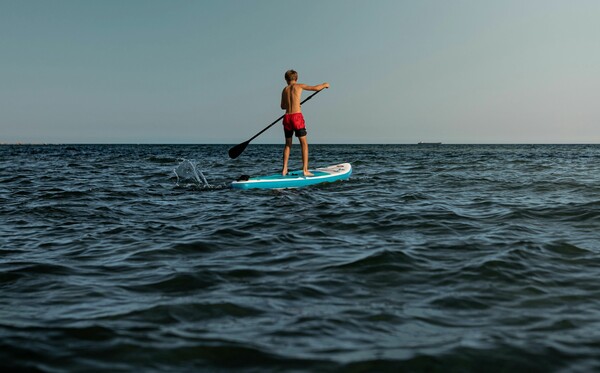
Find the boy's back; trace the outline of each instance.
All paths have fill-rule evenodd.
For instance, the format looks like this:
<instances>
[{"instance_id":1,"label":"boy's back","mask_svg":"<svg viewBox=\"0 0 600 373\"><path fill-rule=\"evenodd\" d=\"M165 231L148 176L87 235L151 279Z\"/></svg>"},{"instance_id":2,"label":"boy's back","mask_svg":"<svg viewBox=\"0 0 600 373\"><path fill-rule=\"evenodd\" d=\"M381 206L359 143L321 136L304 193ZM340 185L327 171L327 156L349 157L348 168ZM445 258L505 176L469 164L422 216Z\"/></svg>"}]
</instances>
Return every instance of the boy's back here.
<instances>
[{"instance_id":1,"label":"boy's back","mask_svg":"<svg viewBox=\"0 0 600 373\"><path fill-rule=\"evenodd\" d=\"M298 113L301 112L301 104L300 106L302 91L305 85L303 84L291 83L283 89L282 96L282 103L281 107L286 110L286 114Z\"/></svg>"}]
</instances>

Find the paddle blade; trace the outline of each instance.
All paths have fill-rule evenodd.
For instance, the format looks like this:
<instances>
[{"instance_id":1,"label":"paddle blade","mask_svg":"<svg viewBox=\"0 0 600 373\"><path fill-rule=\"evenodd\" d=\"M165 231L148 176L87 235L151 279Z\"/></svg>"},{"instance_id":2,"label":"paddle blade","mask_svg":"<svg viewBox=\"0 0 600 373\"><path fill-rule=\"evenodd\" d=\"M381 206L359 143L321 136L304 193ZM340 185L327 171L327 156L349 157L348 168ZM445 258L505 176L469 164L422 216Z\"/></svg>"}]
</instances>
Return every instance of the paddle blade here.
<instances>
[{"instance_id":1,"label":"paddle blade","mask_svg":"<svg viewBox=\"0 0 600 373\"><path fill-rule=\"evenodd\" d=\"M237 158L245 149L249 143L249 141L247 141L242 143L241 143L229 149L229 157L233 159Z\"/></svg>"}]
</instances>

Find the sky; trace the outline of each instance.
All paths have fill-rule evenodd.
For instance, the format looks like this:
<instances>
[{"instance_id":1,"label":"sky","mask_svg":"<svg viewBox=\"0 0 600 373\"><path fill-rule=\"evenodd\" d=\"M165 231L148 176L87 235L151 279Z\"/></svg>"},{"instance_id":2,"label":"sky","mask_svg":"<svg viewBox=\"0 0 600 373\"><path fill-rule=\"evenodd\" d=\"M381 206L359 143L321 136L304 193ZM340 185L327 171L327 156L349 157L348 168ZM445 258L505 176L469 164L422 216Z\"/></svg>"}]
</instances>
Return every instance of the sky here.
<instances>
[{"instance_id":1,"label":"sky","mask_svg":"<svg viewBox=\"0 0 600 373\"><path fill-rule=\"evenodd\" d=\"M320 1L258 0L139 1L135 0L69 1L0 0L0 143L149 143L236 144L247 140L283 114L279 106L285 70L296 69L300 82L312 85L329 82L331 87L303 105L309 143L415 143L419 141L453 143L600 143L600 0L437 0L324 0ZM283 143L283 132L278 123L252 143Z\"/></svg>"}]
</instances>

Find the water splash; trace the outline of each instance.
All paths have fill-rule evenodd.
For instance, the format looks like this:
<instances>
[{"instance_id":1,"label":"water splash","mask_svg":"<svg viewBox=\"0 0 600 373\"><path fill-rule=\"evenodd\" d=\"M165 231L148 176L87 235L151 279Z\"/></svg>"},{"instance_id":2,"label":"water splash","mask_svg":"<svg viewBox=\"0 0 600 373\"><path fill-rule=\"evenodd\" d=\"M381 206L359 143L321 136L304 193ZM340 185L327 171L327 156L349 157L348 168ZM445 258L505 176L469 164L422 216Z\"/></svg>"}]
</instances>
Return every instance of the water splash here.
<instances>
[{"instance_id":1,"label":"water splash","mask_svg":"<svg viewBox=\"0 0 600 373\"><path fill-rule=\"evenodd\" d=\"M180 183L189 183L190 181L196 185L206 188L210 188L210 185L202 172L192 160L184 160L173 170L177 178L177 185L180 185Z\"/></svg>"}]
</instances>

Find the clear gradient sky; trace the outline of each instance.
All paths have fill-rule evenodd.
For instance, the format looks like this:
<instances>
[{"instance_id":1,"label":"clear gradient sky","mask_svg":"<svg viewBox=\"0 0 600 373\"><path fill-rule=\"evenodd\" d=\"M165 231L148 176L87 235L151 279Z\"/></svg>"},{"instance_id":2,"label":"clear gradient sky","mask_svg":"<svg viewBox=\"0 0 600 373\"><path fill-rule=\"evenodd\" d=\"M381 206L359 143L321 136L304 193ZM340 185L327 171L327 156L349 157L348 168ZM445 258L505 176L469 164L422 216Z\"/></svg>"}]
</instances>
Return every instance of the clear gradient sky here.
<instances>
[{"instance_id":1,"label":"clear gradient sky","mask_svg":"<svg viewBox=\"0 0 600 373\"><path fill-rule=\"evenodd\" d=\"M217 143L234 144L245 141L283 113L279 107L284 72L291 67L299 72L301 82L315 85L327 81L332 87L304 105L310 143L415 143L419 141L440 141L446 143L600 143L600 0L438 0L384 0L266 1L241 0L155 1L147 0L57 1L0 0L0 142L93 143ZM252 143L283 143L283 132L278 124Z\"/></svg>"}]
</instances>

